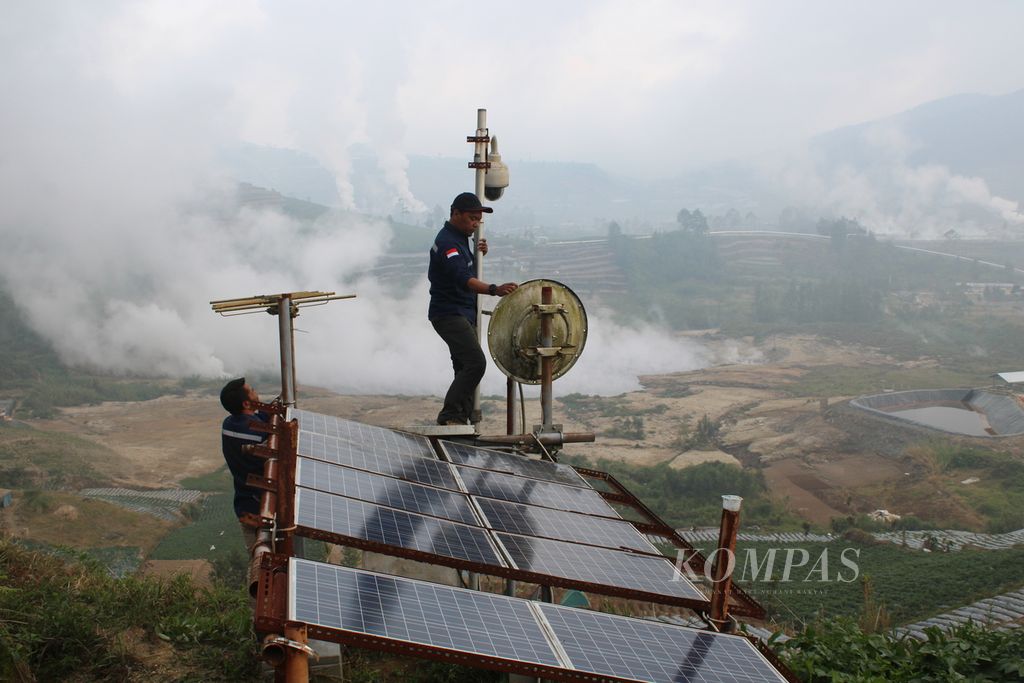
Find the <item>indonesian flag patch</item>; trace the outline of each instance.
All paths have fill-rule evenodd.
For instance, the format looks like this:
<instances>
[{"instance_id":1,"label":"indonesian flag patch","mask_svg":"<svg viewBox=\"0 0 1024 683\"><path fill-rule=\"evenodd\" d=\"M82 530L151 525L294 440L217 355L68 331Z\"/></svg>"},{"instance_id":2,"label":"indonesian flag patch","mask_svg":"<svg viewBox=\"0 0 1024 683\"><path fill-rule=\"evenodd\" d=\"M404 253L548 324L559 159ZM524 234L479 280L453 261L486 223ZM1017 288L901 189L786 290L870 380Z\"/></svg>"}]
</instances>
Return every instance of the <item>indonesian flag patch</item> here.
<instances>
[{"instance_id":1,"label":"indonesian flag patch","mask_svg":"<svg viewBox=\"0 0 1024 683\"><path fill-rule=\"evenodd\" d=\"M457 256L459 252L456 248L452 248L445 252L445 254L446 258L450 258L454 256Z\"/></svg>"}]
</instances>

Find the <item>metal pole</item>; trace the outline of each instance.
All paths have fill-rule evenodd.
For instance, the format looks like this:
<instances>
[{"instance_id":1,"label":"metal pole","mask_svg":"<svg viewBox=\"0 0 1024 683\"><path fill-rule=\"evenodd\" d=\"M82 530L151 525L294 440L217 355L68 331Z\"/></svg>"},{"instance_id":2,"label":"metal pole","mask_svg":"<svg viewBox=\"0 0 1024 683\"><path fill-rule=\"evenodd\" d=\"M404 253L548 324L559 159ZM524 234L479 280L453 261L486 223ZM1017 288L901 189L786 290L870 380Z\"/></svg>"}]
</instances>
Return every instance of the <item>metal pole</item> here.
<instances>
[{"instance_id":1,"label":"metal pole","mask_svg":"<svg viewBox=\"0 0 1024 683\"><path fill-rule=\"evenodd\" d=\"M713 587L712 591L710 621L720 630L726 629L728 623L729 597L731 591L732 571L735 565L735 549L742 498L734 495L722 495L723 507L718 545L712 573Z\"/></svg>"},{"instance_id":2,"label":"metal pole","mask_svg":"<svg viewBox=\"0 0 1024 683\"><path fill-rule=\"evenodd\" d=\"M549 431L553 423L552 410L552 368L553 358L549 355L542 355L541 360L541 395L542 417L542 431ZM552 326L552 314L542 311L540 327L540 345L545 348L549 348L553 345ZM542 305L551 305L553 296L552 287L546 285L542 290Z\"/></svg>"},{"instance_id":3,"label":"metal pole","mask_svg":"<svg viewBox=\"0 0 1024 683\"><path fill-rule=\"evenodd\" d=\"M309 683L309 654L303 649L288 646L285 651L284 674L287 683ZM286 622L284 630L285 638L303 645L307 644L307 633L305 624L293 622Z\"/></svg>"},{"instance_id":4,"label":"metal pole","mask_svg":"<svg viewBox=\"0 0 1024 683\"><path fill-rule=\"evenodd\" d=\"M475 169L475 192L482 205L485 200L485 179L486 169L482 163L486 161L487 143L481 140L488 135L486 109L477 109L477 120L476 141L474 145L474 161L477 165ZM483 260L478 248L479 241L484 238L484 222L482 217L480 224L474 236L474 257L477 279L483 281ZM471 420L474 424L479 423L482 418L479 384L474 391L474 400ZM476 310L476 328L478 343L481 339L483 312L481 298L478 294Z\"/></svg>"},{"instance_id":5,"label":"metal pole","mask_svg":"<svg viewBox=\"0 0 1024 683\"><path fill-rule=\"evenodd\" d=\"M296 368L297 364L295 361L295 338L294 319L298 314L298 307L293 305L289 319L289 323L290 337L291 341L290 346L292 353L291 381L292 393L292 401L290 405L294 407L297 405L297 391Z\"/></svg>"},{"instance_id":6,"label":"metal pole","mask_svg":"<svg viewBox=\"0 0 1024 683\"><path fill-rule=\"evenodd\" d=\"M515 390L515 382L510 376L507 380L506 392L507 420L507 435L512 435L516 433L516 409L515 401L516 397Z\"/></svg>"},{"instance_id":7,"label":"metal pole","mask_svg":"<svg viewBox=\"0 0 1024 683\"><path fill-rule=\"evenodd\" d=\"M283 404L290 407L295 405L294 390L294 352L292 344L293 339L291 310L292 306L291 296L286 294L281 296L278 305L279 331L281 370L281 400Z\"/></svg>"}]
</instances>

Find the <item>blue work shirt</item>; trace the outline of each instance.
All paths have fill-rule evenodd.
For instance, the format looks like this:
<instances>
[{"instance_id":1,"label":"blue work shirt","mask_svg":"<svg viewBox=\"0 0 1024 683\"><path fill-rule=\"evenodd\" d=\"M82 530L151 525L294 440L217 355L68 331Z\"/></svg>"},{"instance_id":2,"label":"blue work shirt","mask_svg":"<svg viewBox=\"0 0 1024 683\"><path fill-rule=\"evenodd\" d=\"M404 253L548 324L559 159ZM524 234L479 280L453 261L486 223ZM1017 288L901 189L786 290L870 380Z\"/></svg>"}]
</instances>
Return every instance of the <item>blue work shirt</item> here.
<instances>
[{"instance_id":1,"label":"blue work shirt","mask_svg":"<svg viewBox=\"0 0 1024 683\"><path fill-rule=\"evenodd\" d=\"M476 324L476 306L477 294L467 287L468 280L476 276L472 247L468 236L460 232L447 221L436 237L429 256L428 279L430 283L430 302L427 316L431 321L448 316L461 315L465 317L474 325Z\"/></svg>"},{"instance_id":2,"label":"blue work shirt","mask_svg":"<svg viewBox=\"0 0 1024 683\"><path fill-rule=\"evenodd\" d=\"M222 453L233 478L234 490L234 509L236 516L241 517L243 513L259 514L262 490L249 487L246 482L248 474L252 473L262 477L264 472L264 460L260 457L242 452L242 446L249 444L261 444L266 438L266 434L253 431L250 426L251 421L267 422L269 417L261 412L251 415L240 414L226 416L222 426Z\"/></svg>"}]
</instances>

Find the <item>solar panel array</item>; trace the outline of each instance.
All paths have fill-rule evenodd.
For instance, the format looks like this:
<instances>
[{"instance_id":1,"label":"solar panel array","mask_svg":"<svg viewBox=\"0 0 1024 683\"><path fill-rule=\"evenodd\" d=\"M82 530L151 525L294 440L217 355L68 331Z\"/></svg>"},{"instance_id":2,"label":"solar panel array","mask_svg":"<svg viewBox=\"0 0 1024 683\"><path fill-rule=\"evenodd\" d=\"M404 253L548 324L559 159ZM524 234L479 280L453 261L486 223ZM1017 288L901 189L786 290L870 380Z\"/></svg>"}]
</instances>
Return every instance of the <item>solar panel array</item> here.
<instances>
[{"instance_id":1,"label":"solar panel array","mask_svg":"<svg viewBox=\"0 0 1024 683\"><path fill-rule=\"evenodd\" d=\"M605 586L614 594L634 590L657 602L660 595L679 605L677 599L703 601L708 598L676 570L672 561L664 557L572 469L552 463L450 443L444 445L445 454L455 462L496 464L508 470L529 471L529 476L490 471L471 464L450 464L424 453L423 438L302 411L292 411L300 422L296 476L295 524L311 533L343 543L358 540L436 556L435 561L445 565L445 558L459 562L516 570L547 578L553 585L587 584L593 591ZM564 483L575 476L576 484Z\"/></svg>"},{"instance_id":2,"label":"solar panel array","mask_svg":"<svg viewBox=\"0 0 1024 683\"><path fill-rule=\"evenodd\" d=\"M301 486L403 510L478 525L478 519L466 495L451 490L433 487L311 459L299 457L296 466L296 483Z\"/></svg>"},{"instance_id":3,"label":"solar panel array","mask_svg":"<svg viewBox=\"0 0 1024 683\"><path fill-rule=\"evenodd\" d=\"M495 530L531 536L547 537L580 543L616 548L622 548L660 555L656 548L628 522L624 521L532 506L494 499L475 497L474 501L482 512L489 527Z\"/></svg>"},{"instance_id":4,"label":"solar panel array","mask_svg":"<svg viewBox=\"0 0 1024 683\"><path fill-rule=\"evenodd\" d=\"M370 447L358 448L350 443L331 436L299 431L297 450L298 455L356 468L389 476L418 482L452 490L459 490L452 467L447 463L426 457L385 451L374 452Z\"/></svg>"},{"instance_id":5,"label":"solar panel array","mask_svg":"<svg viewBox=\"0 0 1024 683\"><path fill-rule=\"evenodd\" d=\"M559 661L528 604L524 601L486 593L453 589L446 586L382 575L297 559L293 559L289 570L290 590L289 619L333 629L349 631L442 648L558 667Z\"/></svg>"},{"instance_id":6,"label":"solar panel array","mask_svg":"<svg viewBox=\"0 0 1024 683\"><path fill-rule=\"evenodd\" d=\"M785 680L746 638L529 601L292 558L289 569L289 604L286 619L329 630L341 642L348 635L371 636L392 641L391 645L412 644L443 650L465 662L465 655L502 659L518 664L525 672L529 665L539 665L595 677L613 676L629 680L674 683L692 681L753 683Z\"/></svg>"},{"instance_id":7,"label":"solar panel array","mask_svg":"<svg viewBox=\"0 0 1024 683\"><path fill-rule=\"evenodd\" d=\"M364 540L410 550L499 567L507 566L499 557L488 532L481 528L376 505L362 501L298 487L296 492L295 521L298 526L322 531L338 536Z\"/></svg>"},{"instance_id":8,"label":"solar panel array","mask_svg":"<svg viewBox=\"0 0 1024 683\"><path fill-rule=\"evenodd\" d=\"M332 437L337 443L361 452L369 450L375 454L386 454L409 455L431 458L435 456L429 441L426 437L398 432L393 430L293 408L289 413L289 419L296 419L299 424L299 431L311 434L317 434Z\"/></svg>"}]
</instances>

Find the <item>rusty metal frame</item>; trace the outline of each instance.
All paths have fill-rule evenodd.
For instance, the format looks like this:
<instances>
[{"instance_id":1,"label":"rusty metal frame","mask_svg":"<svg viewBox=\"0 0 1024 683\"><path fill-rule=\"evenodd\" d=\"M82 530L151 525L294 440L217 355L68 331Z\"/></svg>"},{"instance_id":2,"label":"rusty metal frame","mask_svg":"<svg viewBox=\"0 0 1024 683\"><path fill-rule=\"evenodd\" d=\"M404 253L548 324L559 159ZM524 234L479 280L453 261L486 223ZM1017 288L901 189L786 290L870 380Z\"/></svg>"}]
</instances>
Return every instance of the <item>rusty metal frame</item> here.
<instances>
[{"instance_id":1,"label":"rusty metal frame","mask_svg":"<svg viewBox=\"0 0 1024 683\"><path fill-rule=\"evenodd\" d=\"M550 666L449 649L417 643L413 643L355 632L338 630L307 624L307 632L311 637L361 648L387 652L487 669L500 672L522 674L536 677L548 681L574 682L589 681L611 681L625 683L637 683L635 678L624 678Z\"/></svg>"},{"instance_id":2,"label":"rusty metal frame","mask_svg":"<svg viewBox=\"0 0 1024 683\"><path fill-rule=\"evenodd\" d=\"M305 623L307 635L311 638L362 648L470 666L503 672L536 676L545 680L570 682L591 681L608 681L634 683L635 679L618 677L532 663L434 646ZM260 587L257 598L256 615L256 626L258 633L281 633L289 623L286 603L289 556L281 554L268 554L261 557ZM743 634L733 634L751 642L790 683L799 683L771 651L758 640Z\"/></svg>"},{"instance_id":3,"label":"rusty metal frame","mask_svg":"<svg viewBox=\"0 0 1024 683\"><path fill-rule=\"evenodd\" d=\"M699 611L707 611L710 607L710 600L701 600L671 596L632 589L588 582L575 579L544 574L531 571L476 562L380 543L362 538L342 535L298 525L295 532L303 536L378 553L426 563L454 568L528 583L574 589L612 597L619 597L638 601L683 607ZM643 557L653 557L644 553Z\"/></svg>"},{"instance_id":4,"label":"rusty metal frame","mask_svg":"<svg viewBox=\"0 0 1024 683\"><path fill-rule=\"evenodd\" d=\"M297 457L297 436L280 440L280 450L287 449L288 453L279 453L282 463L290 463L289 467L280 467L283 472L290 470L291 488L282 491L292 516L282 520L281 528L302 536L397 557L525 582L591 592L597 594L659 604L683 607L702 613L710 613L711 597L702 600L672 596L616 586L595 583L520 569L476 562L377 542L366 539L293 524L296 489L294 482L294 464ZM698 573L703 572L707 560L610 474L585 468L575 468L580 474L605 480L620 493L597 492L607 499L633 507L649 520L643 531L665 536L676 547L690 552L685 563ZM750 597L734 586L734 599L729 609L736 615L763 619L765 610ZM297 434L297 422L293 420L290 424L291 434ZM700 590L701 584L693 583ZM635 553L650 557L647 553ZM289 533L286 538L291 542Z\"/></svg>"},{"instance_id":5,"label":"rusty metal frame","mask_svg":"<svg viewBox=\"0 0 1024 683\"><path fill-rule=\"evenodd\" d=\"M524 570L469 561L332 533L295 524L295 465L297 460L298 420L282 421L288 407L275 403L259 405L260 410L280 417L278 429L264 428L276 436L275 448L259 455L278 458L277 476L273 480L256 478L260 488L273 489L277 499L276 519L262 521L275 523L275 552L260 555L256 578L255 626L259 634L281 634L287 625L288 561L293 551L294 534L398 557L541 585L554 586L644 602L685 607L700 614L709 612L711 601L676 597L632 589L598 584ZM360 647L476 666L497 671L534 675L556 681L625 681L629 680L463 652L306 624L309 637ZM689 551L685 564L698 573L703 572L708 560L609 473L582 467L573 467L581 476L605 482L612 491L597 491L604 499L630 508L646 521L627 520L641 533L663 537L677 549ZM734 583L730 611L738 616L765 618L765 609ZM754 638L752 642L775 669L791 683L798 680L765 644Z\"/></svg>"},{"instance_id":6,"label":"rusty metal frame","mask_svg":"<svg viewBox=\"0 0 1024 683\"><path fill-rule=\"evenodd\" d=\"M578 466L572 467L582 476L603 481L616 490L612 492L596 490L605 500L627 506L649 521L642 522L627 519L640 533L662 536L677 549L688 551L686 563L698 574L703 574L708 560L705 556L619 482L613 475L602 471ZM758 602L733 581L731 589L730 611L736 615L763 620L766 616L766 611Z\"/></svg>"}]
</instances>

